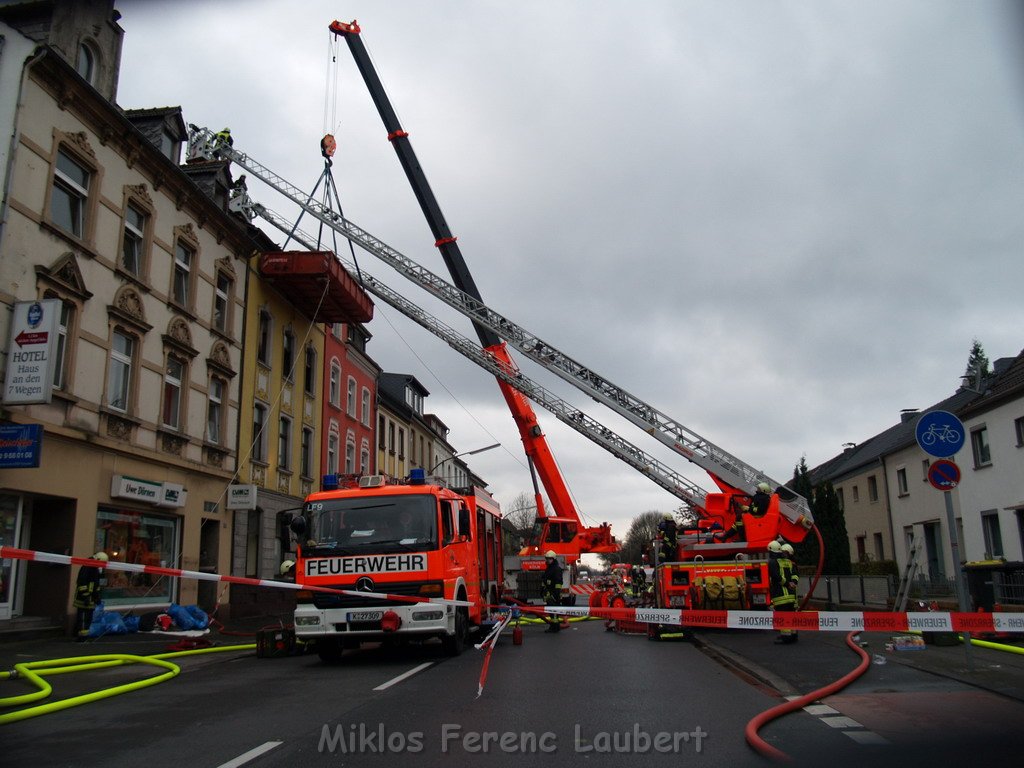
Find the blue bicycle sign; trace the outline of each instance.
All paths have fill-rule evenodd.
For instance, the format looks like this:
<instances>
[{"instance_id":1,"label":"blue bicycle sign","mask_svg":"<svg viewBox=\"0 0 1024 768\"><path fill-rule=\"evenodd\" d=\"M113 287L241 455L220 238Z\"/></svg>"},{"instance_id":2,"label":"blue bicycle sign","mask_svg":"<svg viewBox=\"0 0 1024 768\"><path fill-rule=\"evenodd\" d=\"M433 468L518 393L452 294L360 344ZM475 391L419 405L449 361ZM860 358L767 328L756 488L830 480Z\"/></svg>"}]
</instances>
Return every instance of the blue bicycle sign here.
<instances>
[{"instance_id":1,"label":"blue bicycle sign","mask_svg":"<svg viewBox=\"0 0 1024 768\"><path fill-rule=\"evenodd\" d=\"M932 411L922 415L916 427L916 439L921 448L930 455L941 458L952 457L964 446L965 432L963 424L955 415L945 411Z\"/></svg>"}]
</instances>

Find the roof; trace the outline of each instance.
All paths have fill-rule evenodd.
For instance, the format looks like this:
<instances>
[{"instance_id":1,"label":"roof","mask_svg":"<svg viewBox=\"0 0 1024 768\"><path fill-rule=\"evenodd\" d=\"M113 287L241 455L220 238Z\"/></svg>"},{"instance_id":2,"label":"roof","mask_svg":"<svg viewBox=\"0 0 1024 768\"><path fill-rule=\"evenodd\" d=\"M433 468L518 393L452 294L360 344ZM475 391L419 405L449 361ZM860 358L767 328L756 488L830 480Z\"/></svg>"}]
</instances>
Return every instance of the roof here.
<instances>
[{"instance_id":1,"label":"roof","mask_svg":"<svg viewBox=\"0 0 1024 768\"><path fill-rule=\"evenodd\" d=\"M997 360L993 373L982 383L982 393L963 387L949 397L921 411L942 410L952 412L963 419L980 414L1012 398L1024 395L1024 351L1016 357ZM815 484L824 480L839 481L859 472L867 466L878 462L884 457L916 443L916 414L810 470L811 482Z\"/></svg>"}]
</instances>

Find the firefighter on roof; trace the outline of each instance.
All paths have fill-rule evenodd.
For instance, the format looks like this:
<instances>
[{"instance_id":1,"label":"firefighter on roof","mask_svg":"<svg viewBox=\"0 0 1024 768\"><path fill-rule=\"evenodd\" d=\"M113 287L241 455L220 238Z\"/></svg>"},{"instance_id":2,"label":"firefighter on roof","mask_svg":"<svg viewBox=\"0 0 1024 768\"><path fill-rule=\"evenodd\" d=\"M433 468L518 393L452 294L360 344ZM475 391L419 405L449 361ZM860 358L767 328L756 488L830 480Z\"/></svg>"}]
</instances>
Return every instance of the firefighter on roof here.
<instances>
[{"instance_id":1,"label":"firefighter on roof","mask_svg":"<svg viewBox=\"0 0 1024 768\"><path fill-rule=\"evenodd\" d=\"M792 546L788 544L781 544L777 541L773 541L768 544L769 562L769 577L771 606L774 611L796 612L796 591L799 579L790 556L793 552ZM782 629L775 641L778 644L789 644L797 642L798 638L795 630Z\"/></svg>"},{"instance_id":2,"label":"firefighter on roof","mask_svg":"<svg viewBox=\"0 0 1024 768\"><path fill-rule=\"evenodd\" d=\"M558 562L556 553L550 550L545 553L546 566L542 578L543 597L546 606L560 606L561 588L563 577L563 571ZM545 616L545 620L549 625L545 632L556 633L560 631L560 616Z\"/></svg>"}]
</instances>

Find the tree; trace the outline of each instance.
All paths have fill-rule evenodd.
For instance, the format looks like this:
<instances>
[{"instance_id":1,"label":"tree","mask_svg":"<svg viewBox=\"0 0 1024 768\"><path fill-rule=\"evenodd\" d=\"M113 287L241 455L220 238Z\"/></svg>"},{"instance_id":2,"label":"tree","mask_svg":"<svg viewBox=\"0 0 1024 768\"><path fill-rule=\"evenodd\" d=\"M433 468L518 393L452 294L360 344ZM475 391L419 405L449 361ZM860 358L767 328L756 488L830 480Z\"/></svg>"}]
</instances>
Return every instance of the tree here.
<instances>
[{"instance_id":1,"label":"tree","mask_svg":"<svg viewBox=\"0 0 1024 768\"><path fill-rule=\"evenodd\" d=\"M808 500L812 514L825 546L823 573L831 575L849 575L852 571L849 544L844 515L836 491L829 480L813 485L803 456L795 469L791 488ZM803 541L794 546L796 562L800 565L817 567L819 556L819 543L812 531Z\"/></svg>"},{"instance_id":2,"label":"tree","mask_svg":"<svg viewBox=\"0 0 1024 768\"><path fill-rule=\"evenodd\" d=\"M965 382L968 387L974 386L980 383L981 379L991 374L990 363L981 343L976 337L972 342L972 346L969 355L964 374Z\"/></svg>"},{"instance_id":3,"label":"tree","mask_svg":"<svg viewBox=\"0 0 1024 768\"><path fill-rule=\"evenodd\" d=\"M610 565L617 562L640 564L642 560L642 554L650 549L651 543L658 533L658 525L664 517L665 513L652 510L640 514L633 519L624 539L619 553L611 554L601 554L600 558L605 565Z\"/></svg>"},{"instance_id":4,"label":"tree","mask_svg":"<svg viewBox=\"0 0 1024 768\"><path fill-rule=\"evenodd\" d=\"M507 509L503 511L503 555L517 555L523 545L531 539L534 522L536 518L536 506L534 496L521 491L512 501Z\"/></svg>"}]
</instances>

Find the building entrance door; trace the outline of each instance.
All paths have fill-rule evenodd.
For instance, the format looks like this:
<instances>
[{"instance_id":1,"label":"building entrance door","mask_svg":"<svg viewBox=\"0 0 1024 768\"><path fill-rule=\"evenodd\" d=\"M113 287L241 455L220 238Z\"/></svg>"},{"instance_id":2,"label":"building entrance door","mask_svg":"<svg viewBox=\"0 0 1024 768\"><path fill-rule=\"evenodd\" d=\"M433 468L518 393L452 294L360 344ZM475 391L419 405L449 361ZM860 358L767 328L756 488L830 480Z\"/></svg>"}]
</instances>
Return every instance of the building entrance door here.
<instances>
[{"instance_id":1,"label":"building entrance door","mask_svg":"<svg viewBox=\"0 0 1024 768\"><path fill-rule=\"evenodd\" d=\"M22 518L22 496L13 494L0 494L0 546L18 547ZM9 620L15 611L19 572L24 572L23 563L10 559L2 559L0 563L0 620Z\"/></svg>"}]
</instances>

